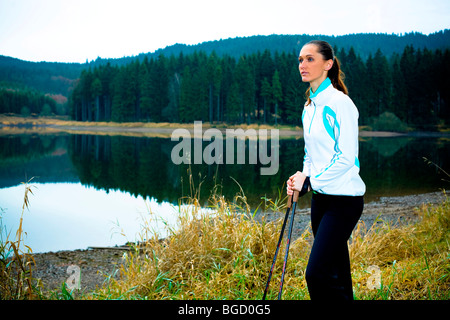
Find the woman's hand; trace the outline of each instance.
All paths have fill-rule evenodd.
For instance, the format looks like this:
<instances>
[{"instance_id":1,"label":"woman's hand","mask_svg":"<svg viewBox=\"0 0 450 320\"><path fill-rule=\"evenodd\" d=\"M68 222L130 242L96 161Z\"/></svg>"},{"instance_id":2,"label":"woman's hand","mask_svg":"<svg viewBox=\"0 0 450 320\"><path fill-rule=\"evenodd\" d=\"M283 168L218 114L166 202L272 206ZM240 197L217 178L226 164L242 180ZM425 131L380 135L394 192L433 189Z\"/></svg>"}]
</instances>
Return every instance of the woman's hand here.
<instances>
[{"instance_id":1,"label":"woman's hand","mask_svg":"<svg viewBox=\"0 0 450 320\"><path fill-rule=\"evenodd\" d=\"M300 192L302 189L304 182L306 178L306 175L299 171L298 170L295 174L290 177L287 181L287 193L288 195L292 195L294 191L296 191Z\"/></svg>"}]
</instances>

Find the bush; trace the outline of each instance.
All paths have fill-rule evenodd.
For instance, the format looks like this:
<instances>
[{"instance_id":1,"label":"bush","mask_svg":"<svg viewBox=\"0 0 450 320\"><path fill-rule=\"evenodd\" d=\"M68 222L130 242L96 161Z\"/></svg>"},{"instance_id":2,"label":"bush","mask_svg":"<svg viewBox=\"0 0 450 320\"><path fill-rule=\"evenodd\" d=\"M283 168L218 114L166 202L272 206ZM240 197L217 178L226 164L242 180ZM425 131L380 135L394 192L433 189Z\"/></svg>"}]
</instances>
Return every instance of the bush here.
<instances>
[{"instance_id":1,"label":"bush","mask_svg":"<svg viewBox=\"0 0 450 320\"><path fill-rule=\"evenodd\" d=\"M394 113L390 112L385 112L378 116L379 117L373 118L371 120L371 126L373 130L383 131L406 132L408 129L407 125L397 117Z\"/></svg>"},{"instance_id":2,"label":"bush","mask_svg":"<svg viewBox=\"0 0 450 320\"><path fill-rule=\"evenodd\" d=\"M52 111L50 105L46 103L46 104L43 105L42 110L40 114L42 116L48 116L52 115Z\"/></svg>"},{"instance_id":3,"label":"bush","mask_svg":"<svg viewBox=\"0 0 450 320\"><path fill-rule=\"evenodd\" d=\"M22 107L20 112L22 116L26 117L30 116L31 112L29 108L25 106L23 107Z\"/></svg>"}]
</instances>

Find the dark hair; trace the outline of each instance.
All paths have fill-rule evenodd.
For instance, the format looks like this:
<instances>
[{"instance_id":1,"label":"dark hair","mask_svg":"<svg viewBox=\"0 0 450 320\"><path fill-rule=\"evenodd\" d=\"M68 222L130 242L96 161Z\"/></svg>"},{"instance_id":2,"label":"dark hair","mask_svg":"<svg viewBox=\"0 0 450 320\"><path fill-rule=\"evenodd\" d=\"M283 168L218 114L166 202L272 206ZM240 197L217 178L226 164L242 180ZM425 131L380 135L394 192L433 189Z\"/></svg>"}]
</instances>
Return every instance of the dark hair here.
<instances>
[{"instance_id":1,"label":"dark hair","mask_svg":"<svg viewBox=\"0 0 450 320\"><path fill-rule=\"evenodd\" d=\"M330 79L333 86L337 89L348 95L348 89L344 83L345 75L340 67L340 63L337 57L335 57L334 50L328 42L320 40L312 40L304 45L312 44L317 46L319 53L323 56L324 60L333 60L333 64L332 68L328 72L328 76ZM310 99L309 97L310 91L309 87L306 92L306 96L308 100L308 106L310 103Z\"/></svg>"}]
</instances>

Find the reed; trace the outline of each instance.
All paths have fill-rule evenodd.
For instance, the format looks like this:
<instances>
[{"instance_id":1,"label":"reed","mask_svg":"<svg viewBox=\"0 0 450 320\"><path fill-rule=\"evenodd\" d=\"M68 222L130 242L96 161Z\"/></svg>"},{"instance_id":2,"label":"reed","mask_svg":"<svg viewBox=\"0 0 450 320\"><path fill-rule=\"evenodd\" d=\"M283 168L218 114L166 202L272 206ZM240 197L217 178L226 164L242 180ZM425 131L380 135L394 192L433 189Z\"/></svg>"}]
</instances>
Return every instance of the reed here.
<instances>
[{"instance_id":1,"label":"reed","mask_svg":"<svg viewBox=\"0 0 450 320\"><path fill-rule=\"evenodd\" d=\"M119 298L131 299L135 298L156 299L257 299L262 297L267 274L271 264L279 235L280 223L257 222L247 204L245 195L241 191L231 202L215 192L210 196L208 209L201 207L197 199L189 197L180 207L177 227L169 231L169 236L162 241L155 237L136 247L134 252L126 256L126 262L120 271L122 277L119 281L112 279L107 287L95 293L96 298ZM295 290L304 287L301 277L294 277L295 273L303 273L295 267L303 264L307 254L307 245L304 237L300 237L291 247L294 258L290 260L289 275L285 285ZM152 232L145 231L146 235Z\"/></svg>"},{"instance_id":2,"label":"reed","mask_svg":"<svg viewBox=\"0 0 450 320\"><path fill-rule=\"evenodd\" d=\"M0 292L0 300L7 299L33 299L40 295L39 284L38 280L37 285L32 276L33 269L36 263L32 255L32 249L24 243L23 217L25 209L29 210L29 194L33 194L31 185L29 183L33 178L24 183L25 189L23 203L18 228L15 235L15 240L10 240L10 232L4 231L1 223L2 229L0 232Z\"/></svg>"},{"instance_id":3,"label":"reed","mask_svg":"<svg viewBox=\"0 0 450 320\"><path fill-rule=\"evenodd\" d=\"M361 222L354 233L350 247L350 255L353 263L354 285L356 289L355 294L359 299L408 300L426 299L431 300L442 299L446 300L450 298L450 265L449 260L450 254L449 235L450 217L450 206L447 195L442 204L435 206L425 204L415 212L420 217L419 222L395 227L388 223L383 221L367 230ZM377 289L367 285L373 274L367 270L372 266L378 267L381 280Z\"/></svg>"},{"instance_id":4,"label":"reed","mask_svg":"<svg viewBox=\"0 0 450 320\"><path fill-rule=\"evenodd\" d=\"M170 231L166 239L160 240L155 237L136 247L134 251L126 256L126 262L120 270L121 278L110 280L107 285L92 296L96 299L246 299L261 299L268 271L272 261L281 225L281 220L268 223L256 221L245 202L245 195L239 194L232 201L228 201L222 196L215 193L210 197L208 210L203 209L196 198L189 198L189 203L180 206L178 226ZM439 206L426 205L416 211L421 220L417 223L399 226L380 220L368 229L361 222L354 232L349 244L352 266L355 299L367 300L378 299L449 299L449 293L449 219L450 211L447 196L445 201ZM283 299L309 299L304 275L312 239L308 228L291 246L284 288ZM268 299L276 299L277 289L281 271L281 260L275 270ZM368 284L373 273L369 271L371 266L378 267L380 279L379 286L374 288Z\"/></svg>"}]
</instances>

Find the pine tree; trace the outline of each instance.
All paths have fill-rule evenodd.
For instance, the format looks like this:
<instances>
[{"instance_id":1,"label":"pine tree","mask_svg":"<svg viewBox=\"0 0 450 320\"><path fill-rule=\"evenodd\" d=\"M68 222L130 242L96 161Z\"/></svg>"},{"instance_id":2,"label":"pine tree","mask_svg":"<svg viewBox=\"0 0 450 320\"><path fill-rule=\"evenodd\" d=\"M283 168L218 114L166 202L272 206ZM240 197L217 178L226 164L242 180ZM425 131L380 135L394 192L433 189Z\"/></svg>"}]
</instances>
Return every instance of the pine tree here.
<instances>
[{"instance_id":1,"label":"pine tree","mask_svg":"<svg viewBox=\"0 0 450 320\"><path fill-rule=\"evenodd\" d=\"M283 95L282 88L279 76L279 74L278 70L276 70L273 76L272 81L272 91L275 110L274 111L275 125L279 124L278 123L279 113L278 106L281 101L283 101Z\"/></svg>"},{"instance_id":2,"label":"pine tree","mask_svg":"<svg viewBox=\"0 0 450 320\"><path fill-rule=\"evenodd\" d=\"M391 76L392 74L388 62L386 58L382 53L380 49L378 49L375 54L374 59L374 78L373 76L374 83L371 84L376 88L376 116L378 116L384 112L391 109L391 101L392 97L391 92L392 80Z\"/></svg>"},{"instance_id":3,"label":"pine tree","mask_svg":"<svg viewBox=\"0 0 450 320\"><path fill-rule=\"evenodd\" d=\"M393 55L392 70L392 92L393 96L392 111L393 113L406 123L408 118L407 119L408 111L408 100L406 87L405 80L400 64L400 58L398 54Z\"/></svg>"},{"instance_id":4,"label":"pine tree","mask_svg":"<svg viewBox=\"0 0 450 320\"><path fill-rule=\"evenodd\" d=\"M416 93L420 91L420 85L419 76L416 72L417 65L417 61L415 51L412 46L406 46L402 54L400 61L400 67L403 74L404 81L407 100L407 107L406 120L408 124L416 124L420 121L417 117L419 113L419 109L418 104L415 100L417 98Z\"/></svg>"},{"instance_id":5,"label":"pine tree","mask_svg":"<svg viewBox=\"0 0 450 320\"><path fill-rule=\"evenodd\" d=\"M343 48L340 53L340 57L345 57L342 62L342 69L345 74L345 83L349 91L349 95L354 102L358 109L360 117L359 118L360 124L368 124L369 112L367 103L366 88L369 82L365 65L360 56L356 54L354 49L352 46L346 56Z\"/></svg>"},{"instance_id":6,"label":"pine tree","mask_svg":"<svg viewBox=\"0 0 450 320\"><path fill-rule=\"evenodd\" d=\"M111 117L112 121L119 122L126 122L133 121L135 117L135 113L136 97L131 75L127 66L123 66L119 71L114 84L114 93L112 105L112 112Z\"/></svg>"},{"instance_id":7,"label":"pine tree","mask_svg":"<svg viewBox=\"0 0 450 320\"><path fill-rule=\"evenodd\" d=\"M193 105L194 97L192 97L192 81L191 70L189 66L186 66L183 71L181 80L180 91L179 119L183 123L188 122L193 120L193 109L192 111Z\"/></svg>"},{"instance_id":8,"label":"pine tree","mask_svg":"<svg viewBox=\"0 0 450 320\"><path fill-rule=\"evenodd\" d=\"M92 83L91 87L92 97L95 102L94 113L95 111L95 121L100 121L101 107L100 103L100 99L102 92L102 86L101 82L99 78L95 78Z\"/></svg>"},{"instance_id":9,"label":"pine tree","mask_svg":"<svg viewBox=\"0 0 450 320\"><path fill-rule=\"evenodd\" d=\"M148 59L144 59L140 69L140 100L141 116L141 120L150 121L151 99L151 81L150 72L149 68L151 67Z\"/></svg>"},{"instance_id":10,"label":"pine tree","mask_svg":"<svg viewBox=\"0 0 450 320\"><path fill-rule=\"evenodd\" d=\"M149 116L151 121L160 122L162 119L162 110L167 106L169 101L168 96L169 76L168 76L166 63L167 63L165 56L159 55L157 60L155 61L150 73L149 85L150 91L150 103Z\"/></svg>"},{"instance_id":11,"label":"pine tree","mask_svg":"<svg viewBox=\"0 0 450 320\"><path fill-rule=\"evenodd\" d=\"M263 99L263 124L267 123L267 116L268 112L270 109L270 104L272 103L272 99L273 95L272 92L272 88L267 78L264 78L262 82L261 91L261 96Z\"/></svg>"},{"instance_id":12,"label":"pine tree","mask_svg":"<svg viewBox=\"0 0 450 320\"><path fill-rule=\"evenodd\" d=\"M240 104L241 108L240 113L240 122L243 123L247 120L249 124L254 110L255 85L254 76L252 72L251 68L249 64L249 60L246 56L242 56L239 60L236 67L235 72L235 80L239 86L240 100Z\"/></svg>"}]
</instances>

